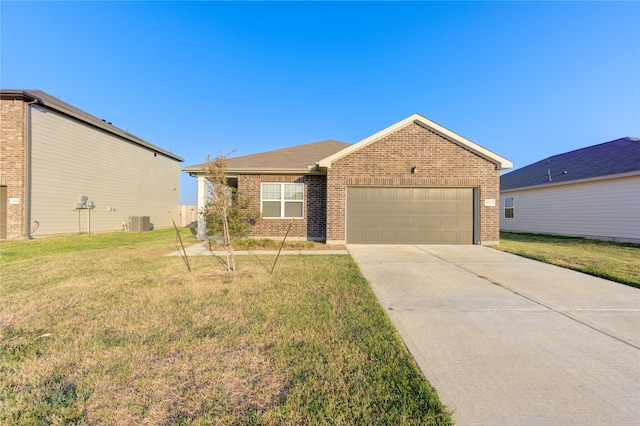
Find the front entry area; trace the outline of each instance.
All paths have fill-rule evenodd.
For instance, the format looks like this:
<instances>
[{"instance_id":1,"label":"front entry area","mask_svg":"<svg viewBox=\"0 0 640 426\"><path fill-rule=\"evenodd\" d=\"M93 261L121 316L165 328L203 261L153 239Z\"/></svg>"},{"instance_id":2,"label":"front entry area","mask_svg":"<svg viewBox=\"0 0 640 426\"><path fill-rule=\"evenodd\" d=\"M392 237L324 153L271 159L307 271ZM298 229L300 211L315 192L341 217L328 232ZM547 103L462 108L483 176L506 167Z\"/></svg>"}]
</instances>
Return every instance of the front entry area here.
<instances>
[{"instance_id":1,"label":"front entry area","mask_svg":"<svg viewBox=\"0 0 640 426\"><path fill-rule=\"evenodd\" d=\"M349 187L347 191L347 243L352 244L474 244L474 194L471 188L385 187Z\"/></svg>"}]
</instances>

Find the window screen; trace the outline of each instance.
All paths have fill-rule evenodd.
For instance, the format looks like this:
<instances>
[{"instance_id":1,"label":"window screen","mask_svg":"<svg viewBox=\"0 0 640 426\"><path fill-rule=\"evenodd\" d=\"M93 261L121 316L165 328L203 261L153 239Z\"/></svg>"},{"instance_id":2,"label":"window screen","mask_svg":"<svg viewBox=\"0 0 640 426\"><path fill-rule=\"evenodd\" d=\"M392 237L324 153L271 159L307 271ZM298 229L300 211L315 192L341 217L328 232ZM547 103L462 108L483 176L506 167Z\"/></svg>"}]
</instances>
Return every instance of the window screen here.
<instances>
[{"instance_id":1,"label":"window screen","mask_svg":"<svg viewBox=\"0 0 640 426\"><path fill-rule=\"evenodd\" d=\"M300 183L261 183L261 205L262 217L267 218L278 218L303 217L304 193L304 184Z\"/></svg>"}]
</instances>

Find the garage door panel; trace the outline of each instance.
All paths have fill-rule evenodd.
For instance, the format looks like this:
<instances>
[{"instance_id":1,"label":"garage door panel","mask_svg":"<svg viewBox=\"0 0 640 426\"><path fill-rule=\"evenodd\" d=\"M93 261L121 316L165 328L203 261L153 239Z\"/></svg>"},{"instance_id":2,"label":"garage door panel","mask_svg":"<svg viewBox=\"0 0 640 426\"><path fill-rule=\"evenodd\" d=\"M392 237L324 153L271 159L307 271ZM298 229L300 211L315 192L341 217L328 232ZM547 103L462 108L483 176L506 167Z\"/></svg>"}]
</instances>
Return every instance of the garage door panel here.
<instances>
[{"instance_id":1,"label":"garage door panel","mask_svg":"<svg viewBox=\"0 0 640 426\"><path fill-rule=\"evenodd\" d=\"M458 208L457 204L449 202L441 203L442 209L441 213L444 215L456 215L458 211Z\"/></svg>"},{"instance_id":2,"label":"garage door panel","mask_svg":"<svg viewBox=\"0 0 640 426\"><path fill-rule=\"evenodd\" d=\"M411 191L411 197L412 201L417 202L423 202L428 199L428 192L424 189L426 188L412 188Z\"/></svg>"},{"instance_id":3,"label":"garage door panel","mask_svg":"<svg viewBox=\"0 0 640 426\"><path fill-rule=\"evenodd\" d=\"M411 240L410 242L414 244L422 244L424 240L425 241L428 240L428 233L425 231L421 231L423 232L417 231L419 232L412 232L411 236Z\"/></svg>"},{"instance_id":4,"label":"garage door panel","mask_svg":"<svg viewBox=\"0 0 640 426\"><path fill-rule=\"evenodd\" d=\"M443 189L443 199L450 201L457 201L461 193L457 190L452 190L444 191Z\"/></svg>"},{"instance_id":5,"label":"garage door panel","mask_svg":"<svg viewBox=\"0 0 640 426\"><path fill-rule=\"evenodd\" d=\"M395 198L398 199L402 199L407 200L412 198L412 189L414 188L395 188Z\"/></svg>"},{"instance_id":6,"label":"garage door panel","mask_svg":"<svg viewBox=\"0 0 640 426\"><path fill-rule=\"evenodd\" d=\"M473 212L473 208L472 204L467 205L463 205L459 204L457 208L458 213L462 216L472 216Z\"/></svg>"},{"instance_id":7,"label":"garage door panel","mask_svg":"<svg viewBox=\"0 0 640 426\"><path fill-rule=\"evenodd\" d=\"M411 232L407 231L397 231L399 232L395 232L394 238L392 242L390 243L405 243L403 244L411 243Z\"/></svg>"},{"instance_id":8,"label":"garage door panel","mask_svg":"<svg viewBox=\"0 0 640 426\"><path fill-rule=\"evenodd\" d=\"M366 230L376 228L380 226L382 221L386 218L382 217L370 216L366 216L364 217L363 217L361 222L363 230Z\"/></svg>"},{"instance_id":9,"label":"garage door panel","mask_svg":"<svg viewBox=\"0 0 640 426\"><path fill-rule=\"evenodd\" d=\"M443 217L441 222L444 233L444 230L456 230L458 226L457 218L453 217Z\"/></svg>"},{"instance_id":10,"label":"garage door panel","mask_svg":"<svg viewBox=\"0 0 640 426\"><path fill-rule=\"evenodd\" d=\"M395 236L393 232L391 231L385 230L387 231L383 230L378 232L376 236L378 241L383 244L388 244L393 242Z\"/></svg>"},{"instance_id":11,"label":"garage door panel","mask_svg":"<svg viewBox=\"0 0 640 426\"><path fill-rule=\"evenodd\" d=\"M362 238L366 241L374 240L378 238L379 238L379 232L375 231L368 231L366 232L362 232Z\"/></svg>"},{"instance_id":12,"label":"garage door panel","mask_svg":"<svg viewBox=\"0 0 640 426\"><path fill-rule=\"evenodd\" d=\"M432 200L432 202L427 205L427 213L430 214L440 214L442 211L442 205L438 202Z\"/></svg>"},{"instance_id":13,"label":"garage door panel","mask_svg":"<svg viewBox=\"0 0 640 426\"><path fill-rule=\"evenodd\" d=\"M364 213L367 214L375 214L379 212L379 204L374 202L365 202L364 204L363 202L364 209Z\"/></svg>"},{"instance_id":14,"label":"garage door panel","mask_svg":"<svg viewBox=\"0 0 640 426\"><path fill-rule=\"evenodd\" d=\"M381 199L390 199L395 198L396 190L396 188L393 188L390 187L386 188L374 188L370 189L373 191L366 191L367 189L364 190L367 192L367 196L372 196L370 195L375 194L375 197Z\"/></svg>"},{"instance_id":15,"label":"garage door panel","mask_svg":"<svg viewBox=\"0 0 640 426\"><path fill-rule=\"evenodd\" d=\"M442 218L439 216L435 217L431 216L427 216L427 224L428 228L433 229L441 229L443 225L442 222Z\"/></svg>"},{"instance_id":16,"label":"garage door panel","mask_svg":"<svg viewBox=\"0 0 640 426\"><path fill-rule=\"evenodd\" d=\"M395 213L400 214L410 214L411 212L411 204L410 202L406 202L398 201L395 205Z\"/></svg>"},{"instance_id":17,"label":"garage door panel","mask_svg":"<svg viewBox=\"0 0 640 426\"><path fill-rule=\"evenodd\" d=\"M394 225L393 227L399 231L403 231L407 230L407 232L410 228L411 222L411 217L407 215L405 216L396 216L394 221Z\"/></svg>"},{"instance_id":18,"label":"garage door panel","mask_svg":"<svg viewBox=\"0 0 640 426\"><path fill-rule=\"evenodd\" d=\"M457 221L457 229L460 231L472 231L473 229L473 221L469 221L468 219L464 218L458 218Z\"/></svg>"},{"instance_id":19,"label":"garage door panel","mask_svg":"<svg viewBox=\"0 0 640 426\"><path fill-rule=\"evenodd\" d=\"M350 204L350 210L351 212L356 214L359 215L367 211L365 209L363 204L359 202L352 202L354 203Z\"/></svg>"},{"instance_id":20,"label":"garage door panel","mask_svg":"<svg viewBox=\"0 0 640 426\"><path fill-rule=\"evenodd\" d=\"M428 227L427 218L423 216L412 216L411 219L411 226L412 230L416 231L420 231L428 229Z\"/></svg>"},{"instance_id":21,"label":"garage door panel","mask_svg":"<svg viewBox=\"0 0 640 426\"><path fill-rule=\"evenodd\" d=\"M427 191L427 195L429 200L440 200L442 197L442 192L440 188L428 188Z\"/></svg>"},{"instance_id":22,"label":"garage door panel","mask_svg":"<svg viewBox=\"0 0 640 426\"><path fill-rule=\"evenodd\" d=\"M378 208L379 213L384 214L393 214L395 213L394 208L394 204L391 202L389 202L384 201L379 204L379 210Z\"/></svg>"},{"instance_id":23,"label":"garage door panel","mask_svg":"<svg viewBox=\"0 0 640 426\"><path fill-rule=\"evenodd\" d=\"M411 213L414 215L424 215L428 210L428 205L424 202L413 202L411 205Z\"/></svg>"},{"instance_id":24,"label":"garage door panel","mask_svg":"<svg viewBox=\"0 0 640 426\"><path fill-rule=\"evenodd\" d=\"M427 233L427 239L429 242L429 244L440 244L441 242L441 232L437 231L430 231L428 232Z\"/></svg>"},{"instance_id":25,"label":"garage door panel","mask_svg":"<svg viewBox=\"0 0 640 426\"><path fill-rule=\"evenodd\" d=\"M362 219L363 218L357 217L352 217L348 220L347 225L350 229L354 229L354 230L363 228Z\"/></svg>"},{"instance_id":26,"label":"garage door panel","mask_svg":"<svg viewBox=\"0 0 640 426\"><path fill-rule=\"evenodd\" d=\"M347 190L347 243L415 243L438 244L473 244L473 190L469 188L430 188L354 187Z\"/></svg>"},{"instance_id":27,"label":"garage door panel","mask_svg":"<svg viewBox=\"0 0 640 426\"><path fill-rule=\"evenodd\" d=\"M351 201L355 202L362 201L364 198L365 191L363 190L366 188L350 188L349 192L349 196L351 200Z\"/></svg>"},{"instance_id":28,"label":"garage door panel","mask_svg":"<svg viewBox=\"0 0 640 426\"><path fill-rule=\"evenodd\" d=\"M383 229L391 229L394 227L394 223L395 217L393 216L381 216L377 218L377 220L378 228Z\"/></svg>"}]
</instances>

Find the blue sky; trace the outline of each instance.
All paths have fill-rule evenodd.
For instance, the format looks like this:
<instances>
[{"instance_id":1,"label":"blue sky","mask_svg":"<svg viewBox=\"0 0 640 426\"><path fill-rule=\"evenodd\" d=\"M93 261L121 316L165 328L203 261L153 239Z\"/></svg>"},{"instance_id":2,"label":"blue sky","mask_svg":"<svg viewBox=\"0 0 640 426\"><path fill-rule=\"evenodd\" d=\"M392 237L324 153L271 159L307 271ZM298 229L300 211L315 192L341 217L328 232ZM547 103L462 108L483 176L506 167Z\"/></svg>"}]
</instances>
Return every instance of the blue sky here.
<instances>
[{"instance_id":1,"label":"blue sky","mask_svg":"<svg viewBox=\"0 0 640 426\"><path fill-rule=\"evenodd\" d=\"M356 142L416 112L513 161L515 169L549 156L627 136L640 137L640 2L142 2L15 2L1 1L0 85L5 89L40 89L186 159L182 166L204 162L208 153L216 154L238 149L234 155L243 155L328 139ZM181 173L181 203L196 204L196 181Z\"/></svg>"}]
</instances>

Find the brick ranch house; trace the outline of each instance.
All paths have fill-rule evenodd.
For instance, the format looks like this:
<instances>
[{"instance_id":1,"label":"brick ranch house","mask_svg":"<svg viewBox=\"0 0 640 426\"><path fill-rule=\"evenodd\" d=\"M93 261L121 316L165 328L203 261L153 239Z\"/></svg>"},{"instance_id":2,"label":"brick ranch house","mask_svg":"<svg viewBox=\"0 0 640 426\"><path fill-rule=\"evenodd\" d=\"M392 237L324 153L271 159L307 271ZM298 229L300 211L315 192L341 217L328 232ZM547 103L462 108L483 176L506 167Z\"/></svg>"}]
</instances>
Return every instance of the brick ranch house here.
<instances>
[{"instance_id":1,"label":"brick ranch house","mask_svg":"<svg viewBox=\"0 0 640 426\"><path fill-rule=\"evenodd\" d=\"M500 218L499 193L500 171L513 167L510 161L443 127L417 113L354 144L330 140L228 159L228 183L249 195L260 205L261 216L251 232L254 237L283 237L291 222L290 238L325 241L335 244L351 243L408 244L496 244L499 240L499 222ZM204 206L206 199L206 184L202 164L182 168L198 180L198 207ZM204 222L199 221L199 236L204 237Z\"/></svg>"}]
</instances>

